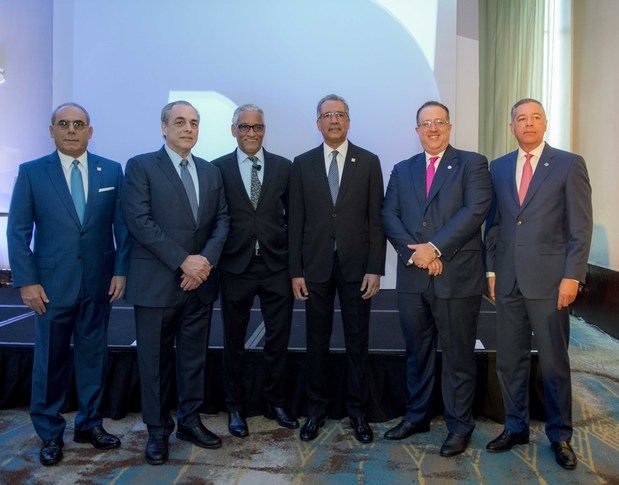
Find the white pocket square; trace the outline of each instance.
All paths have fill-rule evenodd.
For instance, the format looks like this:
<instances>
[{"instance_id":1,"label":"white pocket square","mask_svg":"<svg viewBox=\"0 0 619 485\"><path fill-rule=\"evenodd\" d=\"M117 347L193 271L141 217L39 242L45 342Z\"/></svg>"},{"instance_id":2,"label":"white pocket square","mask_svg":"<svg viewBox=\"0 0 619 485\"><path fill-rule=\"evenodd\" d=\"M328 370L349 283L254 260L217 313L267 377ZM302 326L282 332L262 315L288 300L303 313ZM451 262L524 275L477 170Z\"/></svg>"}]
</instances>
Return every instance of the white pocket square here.
<instances>
[{"instance_id":1,"label":"white pocket square","mask_svg":"<svg viewBox=\"0 0 619 485\"><path fill-rule=\"evenodd\" d=\"M109 186L111 187L107 187L99 188L98 192L104 192L108 191L115 190L115 187L113 186Z\"/></svg>"}]
</instances>

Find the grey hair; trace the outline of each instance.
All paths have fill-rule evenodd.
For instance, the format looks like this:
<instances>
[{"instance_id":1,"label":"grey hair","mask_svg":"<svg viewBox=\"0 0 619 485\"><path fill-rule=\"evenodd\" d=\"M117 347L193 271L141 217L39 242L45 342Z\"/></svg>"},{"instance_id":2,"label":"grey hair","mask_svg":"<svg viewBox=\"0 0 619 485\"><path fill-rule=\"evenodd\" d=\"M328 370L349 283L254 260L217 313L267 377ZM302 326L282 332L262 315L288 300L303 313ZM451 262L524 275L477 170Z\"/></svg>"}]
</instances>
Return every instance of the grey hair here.
<instances>
[{"instance_id":1,"label":"grey hair","mask_svg":"<svg viewBox=\"0 0 619 485\"><path fill-rule=\"evenodd\" d=\"M264 113L262 109L257 105L248 103L249 104L244 104L236 108L233 114L232 120L232 124L236 125L241 113L246 111L253 112L258 112L264 119Z\"/></svg>"},{"instance_id":2,"label":"grey hair","mask_svg":"<svg viewBox=\"0 0 619 485\"><path fill-rule=\"evenodd\" d=\"M317 118L319 118L321 114L320 110L322 105L326 102L329 101L337 101L342 102L345 106L346 112L348 116L349 114L349 108L348 104L345 99L338 95L334 94L329 94L320 99L320 100L317 105Z\"/></svg>"},{"instance_id":3,"label":"grey hair","mask_svg":"<svg viewBox=\"0 0 619 485\"><path fill-rule=\"evenodd\" d=\"M518 107L524 104L531 103L533 103L538 104L544 114L545 117L547 115L546 114L543 106L541 102L535 99L531 98L523 98L519 100L512 106L510 113L512 122L514 121L515 117L515 113Z\"/></svg>"},{"instance_id":4,"label":"grey hair","mask_svg":"<svg viewBox=\"0 0 619 485\"><path fill-rule=\"evenodd\" d=\"M60 105L52 112L51 119L51 124L54 125L56 116L59 111L67 107L72 107L76 108L80 110L85 114L86 118L87 125L91 124L90 123L90 118L89 114L86 109L82 106L74 102L67 102Z\"/></svg>"},{"instance_id":5,"label":"grey hair","mask_svg":"<svg viewBox=\"0 0 619 485\"><path fill-rule=\"evenodd\" d=\"M169 103L164 106L161 111L161 122L167 124L168 120L169 122L170 113L173 107L177 105L182 105L191 107L196 113L198 121L200 120L200 115L198 111L192 104L187 101L182 100L178 100Z\"/></svg>"}]
</instances>

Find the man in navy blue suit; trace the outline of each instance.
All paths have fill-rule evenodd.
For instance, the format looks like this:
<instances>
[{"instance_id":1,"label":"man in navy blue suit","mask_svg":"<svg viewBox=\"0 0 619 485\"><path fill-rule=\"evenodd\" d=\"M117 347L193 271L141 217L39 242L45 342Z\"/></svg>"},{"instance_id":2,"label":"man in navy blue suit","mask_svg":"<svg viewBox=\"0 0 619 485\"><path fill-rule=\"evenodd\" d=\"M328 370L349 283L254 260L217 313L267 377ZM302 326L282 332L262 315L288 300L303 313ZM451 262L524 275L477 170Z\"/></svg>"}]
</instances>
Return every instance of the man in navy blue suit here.
<instances>
[{"instance_id":1,"label":"man in navy blue suit","mask_svg":"<svg viewBox=\"0 0 619 485\"><path fill-rule=\"evenodd\" d=\"M449 144L451 127L448 108L435 100L422 104L417 113L417 132L424 151L395 165L389 181L382 212L385 233L398 254L397 287L400 321L406 344L408 399L406 413L399 424L385 433L385 439L401 440L413 434L429 431L437 338L442 351L442 389L445 420L449 434L440 449L441 456L452 456L465 452L475 425L472 410L476 379L476 366L474 352L477 324L484 280L482 252L481 227L490 206L492 190L486 158L479 154L456 149Z\"/></svg>"},{"instance_id":2,"label":"man in navy blue suit","mask_svg":"<svg viewBox=\"0 0 619 485\"><path fill-rule=\"evenodd\" d=\"M49 129L57 148L52 154L20 165L10 207L7 234L10 262L14 286L19 289L24 303L36 312L35 343L30 413L34 427L43 442L39 458L44 466L54 465L62 459L63 437L66 422L60 413L70 381L70 343L73 336L75 370L79 408L75 418L74 441L81 443L88 442L100 450L120 447L120 440L104 430L99 410L107 359L107 326L112 302L123 296L128 263L129 239L120 208L120 192L123 176L120 164L87 152L87 146L93 132L89 116L84 108L74 103L65 103L54 110ZM29 249L33 233L35 225L33 250Z\"/></svg>"},{"instance_id":3,"label":"man in navy blue suit","mask_svg":"<svg viewBox=\"0 0 619 485\"><path fill-rule=\"evenodd\" d=\"M543 106L537 100L526 98L516 102L511 111L511 130L519 145L518 149L493 161L490 167L495 192L492 216L487 223L488 231L486 238L489 294L496 299L497 317L497 374L503 397L506 417L504 431L486 446L490 452L507 451L515 445L529 443L529 388L531 333L534 332L543 378L546 432L558 464L567 469L576 468L577 459L570 445L572 432L571 378L568 352L569 334L569 306L577 296L580 284L585 281L592 231L592 212L591 189L584 160L581 156L553 148L544 142L547 120Z\"/></svg>"}]
</instances>

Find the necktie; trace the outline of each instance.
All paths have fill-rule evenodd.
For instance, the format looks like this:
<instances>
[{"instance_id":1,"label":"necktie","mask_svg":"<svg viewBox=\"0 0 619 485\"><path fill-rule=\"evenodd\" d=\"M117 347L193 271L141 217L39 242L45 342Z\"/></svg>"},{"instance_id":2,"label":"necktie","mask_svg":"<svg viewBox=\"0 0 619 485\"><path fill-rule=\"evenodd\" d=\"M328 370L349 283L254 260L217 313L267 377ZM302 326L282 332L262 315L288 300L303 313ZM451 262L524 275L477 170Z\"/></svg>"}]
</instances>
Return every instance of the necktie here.
<instances>
[{"instance_id":1,"label":"necktie","mask_svg":"<svg viewBox=\"0 0 619 485\"><path fill-rule=\"evenodd\" d=\"M83 223L86 202L83 181L81 171L78 167L80 162L77 159L72 162L73 167L71 171L70 183L71 187L71 194L80 223Z\"/></svg>"},{"instance_id":2,"label":"necktie","mask_svg":"<svg viewBox=\"0 0 619 485\"><path fill-rule=\"evenodd\" d=\"M339 188L339 176L337 164L337 159L338 151L334 150L332 153L332 158L329 169L328 174L328 181L332 199L334 205L337 199Z\"/></svg>"},{"instance_id":3,"label":"necktie","mask_svg":"<svg viewBox=\"0 0 619 485\"><path fill-rule=\"evenodd\" d=\"M251 176L250 193L250 199L254 209L257 208L261 190L261 184L260 180L258 176L258 170L260 166L258 158L254 156L250 156L249 158L252 162Z\"/></svg>"},{"instance_id":4,"label":"necktie","mask_svg":"<svg viewBox=\"0 0 619 485\"><path fill-rule=\"evenodd\" d=\"M530 161L533 155L529 153L525 153L525 161L524 165L519 189L519 201L521 206L526 196L530 182L532 178L533 173L532 168Z\"/></svg>"},{"instance_id":5,"label":"necktie","mask_svg":"<svg viewBox=\"0 0 619 485\"><path fill-rule=\"evenodd\" d=\"M429 194L430 190L436 171L435 164L439 158L438 156L434 156L429 158L429 163L426 170L426 198Z\"/></svg>"},{"instance_id":6,"label":"necktie","mask_svg":"<svg viewBox=\"0 0 619 485\"><path fill-rule=\"evenodd\" d=\"M180 171L181 175L181 179L186 191L190 204L194 218L197 222L198 204L197 197L194 183L192 178L187 167L188 163L187 159L183 159L180 163L181 169Z\"/></svg>"}]
</instances>

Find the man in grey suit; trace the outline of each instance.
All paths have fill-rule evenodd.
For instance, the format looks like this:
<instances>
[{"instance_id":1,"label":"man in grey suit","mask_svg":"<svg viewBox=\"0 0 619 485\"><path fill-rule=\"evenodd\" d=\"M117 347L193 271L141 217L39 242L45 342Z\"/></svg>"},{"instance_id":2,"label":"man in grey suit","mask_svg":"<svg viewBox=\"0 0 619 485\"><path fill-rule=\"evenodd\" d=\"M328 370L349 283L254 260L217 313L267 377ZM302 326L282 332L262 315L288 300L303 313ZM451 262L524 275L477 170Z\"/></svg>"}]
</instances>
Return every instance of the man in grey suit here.
<instances>
[{"instance_id":1,"label":"man in grey suit","mask_svg":"<svg viewBox=\"0 0 619 485\"><path fill-rule=\"evenodd\" d=\"M161 113L161 123L165 144L159 151L135 156L127 162L122 202L128 229L135 241L131 255L127 285L127 301L134 303L141 389L143 418L148 427L149 437L145 452L147 462L154 465L165 463L168 457L168 438L174 428L166 398L172 379L174 348L176 342L176 369L178 396L177 437L205 448L219 448L222 441L202 425L199 414L204 394L204 371L212 306L217 294L217 280L215 271L228 231L229 220L221 175L218 169L202 159L192 155L191 150L197 141L200 117L195 108L187 101L176 101L165 106Z\"/></svg>"},{"instance_id":2,"label":"man in grey suit","mask_svg":"<svg viewBox=\"0 0 619 485\"><path fill-rule=\"evenodd\" d=\"M496 299L497 317L497 372L506 411L504 431L486 446L490 452L507 451L515 445L529 443L529 389L531 330L535 336L543 378L546 431L558 464L567 469L575 468L577 461L570 444L572 433L570 366L568 354L569 332L569 306L577 296L579 285L585 281L592 231L591 189L584 160L581 156L553 148L543 141L548 121L540 101L527 98L516 102L511 111L511 130L518 142L518 149L492 162L490 169L494 185L494 207L487 225L488 231L486 238L489 295Z\"/></svg>"}]
</instances>

